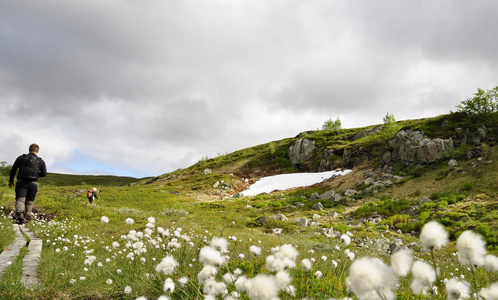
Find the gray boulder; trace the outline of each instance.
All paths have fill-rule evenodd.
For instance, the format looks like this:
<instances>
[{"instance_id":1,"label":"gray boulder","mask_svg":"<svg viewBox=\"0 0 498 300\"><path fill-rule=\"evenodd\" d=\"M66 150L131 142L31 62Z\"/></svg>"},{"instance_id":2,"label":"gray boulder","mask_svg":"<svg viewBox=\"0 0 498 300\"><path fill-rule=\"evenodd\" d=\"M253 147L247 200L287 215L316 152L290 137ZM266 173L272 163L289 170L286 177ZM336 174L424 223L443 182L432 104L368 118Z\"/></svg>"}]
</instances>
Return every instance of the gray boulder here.
<instances>
[{"instance_id":1,"label":"gray boulder","mask_svg":"<svg viewBox=\"0 0 498 300\"><path fill-rule=\"evenodd\" d=\"M302 165L307 161L311 159L316 148L314 141L304 138L305 139L300 139L294 142L290 147L288 153L289 158L292 165L296 168L300 169Z\"/></svg>"}]
</instances>

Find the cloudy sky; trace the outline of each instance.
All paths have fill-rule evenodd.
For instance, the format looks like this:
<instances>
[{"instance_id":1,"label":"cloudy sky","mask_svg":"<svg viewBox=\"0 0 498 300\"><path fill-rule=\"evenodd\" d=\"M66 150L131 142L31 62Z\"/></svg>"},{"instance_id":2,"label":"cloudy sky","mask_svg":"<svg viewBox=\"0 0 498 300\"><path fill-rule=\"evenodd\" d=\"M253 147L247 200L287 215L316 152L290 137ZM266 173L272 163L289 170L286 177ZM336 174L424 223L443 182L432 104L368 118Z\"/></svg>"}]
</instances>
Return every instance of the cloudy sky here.
<instances>
[{"instance_id":1,"label":"cloudy sky","mask_svg":"<svg viewBox=\"0 0 498 300\"><path fill-rule=\"evenodd\" d=\"M498 1L344 0L208 0L127 0L25 0L14 1L0 0L0 160L10 164L34 142L41 146L40 156L44 158L50 172L74 174L108 174L138 177L153 176L190 166L202 159L293 136L303 131L320 128L326 120L340 118L343 128L354 128L381 123L388 111L398 120L431 117L455 111L455 107L479 88L488 89L498 85L498 40L494 31L498 26Z\"/></svg>"}]
</instances>

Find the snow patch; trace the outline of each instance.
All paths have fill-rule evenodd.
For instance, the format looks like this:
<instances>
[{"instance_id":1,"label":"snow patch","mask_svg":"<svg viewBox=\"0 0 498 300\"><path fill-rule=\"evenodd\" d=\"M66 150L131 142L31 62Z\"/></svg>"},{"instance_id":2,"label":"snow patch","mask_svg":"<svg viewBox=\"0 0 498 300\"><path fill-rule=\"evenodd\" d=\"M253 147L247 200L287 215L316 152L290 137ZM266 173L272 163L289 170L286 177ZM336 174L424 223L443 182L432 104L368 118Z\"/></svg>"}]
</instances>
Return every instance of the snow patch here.
<instances>
[{"instance_id":1,"label":"snow patch","mask_svg":"<svg viewBox=\"0 0 498 300\"><path fill-rule=\"evenodd\" d=\"M299 173L283 174L265 177L262 178L252 185L246 190L240 193L244 196L252 196L264 193L269 193L276 190L283 190L292 188L309 186L326 180L334 176L340 176L348 174L352 170L345 170L343 171L332 171L312 173Z\"/></svg>"}]
</instances>

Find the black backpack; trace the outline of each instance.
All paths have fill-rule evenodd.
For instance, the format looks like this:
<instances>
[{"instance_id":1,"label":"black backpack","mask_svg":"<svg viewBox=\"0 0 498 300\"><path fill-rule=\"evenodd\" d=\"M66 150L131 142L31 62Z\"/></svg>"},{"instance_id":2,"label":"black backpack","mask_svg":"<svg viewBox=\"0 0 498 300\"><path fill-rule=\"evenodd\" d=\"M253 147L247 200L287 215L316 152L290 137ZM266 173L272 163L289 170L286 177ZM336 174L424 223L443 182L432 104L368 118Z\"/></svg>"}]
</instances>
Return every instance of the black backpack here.
<instances>
[{"instance_id":1,"label":"black backpack","mask_svg":"<svg viewBox=\"0 0 498 300\"><path fill-rule=\"evenodd\" d=\"M34 180L38 178L39 170L39 158L33 155L24 155L24 159L19 169L19 172L18 177L22 178L23 179L29 179Z\"/></svg>"}]
</instances>

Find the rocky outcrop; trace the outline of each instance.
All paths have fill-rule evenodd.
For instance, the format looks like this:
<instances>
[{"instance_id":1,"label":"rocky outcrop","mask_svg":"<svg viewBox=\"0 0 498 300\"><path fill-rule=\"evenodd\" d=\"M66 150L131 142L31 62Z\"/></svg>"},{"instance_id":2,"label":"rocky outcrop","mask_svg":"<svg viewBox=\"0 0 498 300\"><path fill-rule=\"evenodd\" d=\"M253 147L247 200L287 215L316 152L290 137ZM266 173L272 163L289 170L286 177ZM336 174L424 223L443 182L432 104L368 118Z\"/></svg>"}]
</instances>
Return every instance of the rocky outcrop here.
<instances>
[{"instance_id":1,"label":"rocky outcrop","mask_svg":"<svg viewBox=\"0 0 498 300\"><path fill-rule=\"evenodd\" d=\"M390 146L392 150L385 153L382 158L383 162L386 164L393 162L399 161L407 165L422 164L430 164L445 157L446 153L454 149L454 144L452 139L439 139L441 138L431 139L427 138L421 131L401 130L396 135L394 139L389 142Z\"/></svg>"},{"instance_id":2,"label":"rocky outcrop","mask_svg":"<svg viewBox=\"0 0 498 300\"><path fill-rule=\"evenodd\" d=\"M291 163L293 167L302 171L309 171L313 170L313 165L311 160L313 156L314 152L316 148L314 141L304 138L295 141L290 147L288 153L289 158Z\"/></svg>"}]
</instances>

